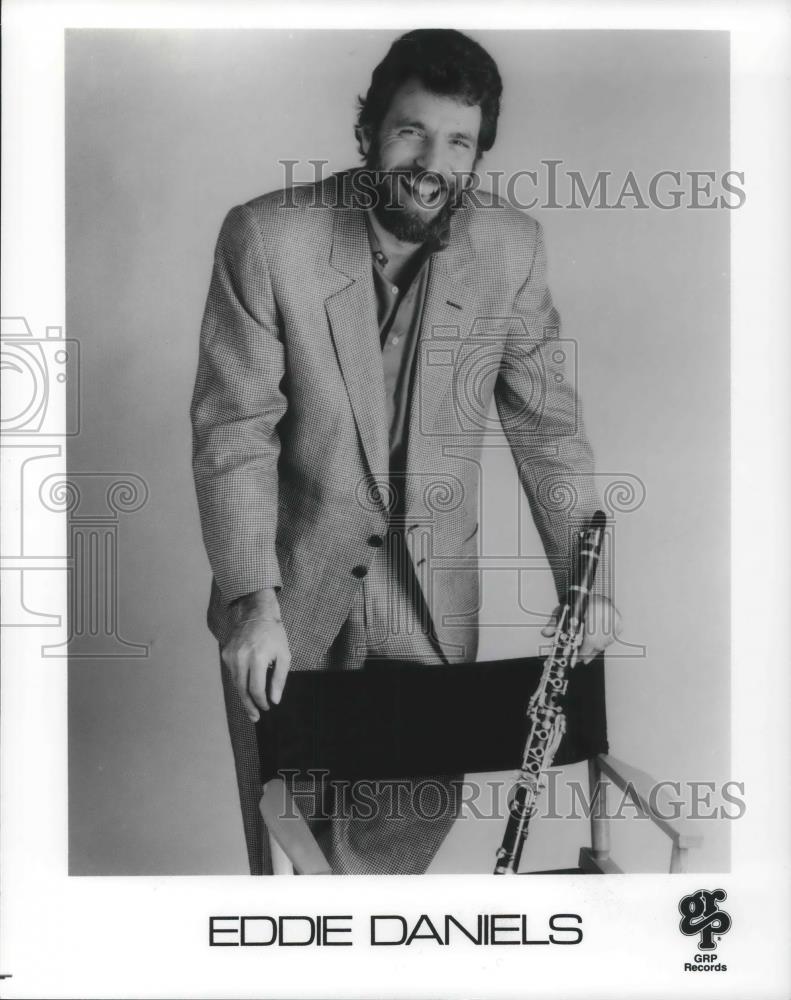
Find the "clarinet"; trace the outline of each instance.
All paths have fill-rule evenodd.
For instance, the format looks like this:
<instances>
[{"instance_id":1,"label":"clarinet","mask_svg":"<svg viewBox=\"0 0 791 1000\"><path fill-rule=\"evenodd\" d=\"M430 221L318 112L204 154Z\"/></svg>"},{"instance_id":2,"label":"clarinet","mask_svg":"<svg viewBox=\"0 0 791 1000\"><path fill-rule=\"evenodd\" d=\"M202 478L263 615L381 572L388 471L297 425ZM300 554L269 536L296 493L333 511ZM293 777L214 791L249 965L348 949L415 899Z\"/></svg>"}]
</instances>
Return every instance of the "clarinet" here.
<instances>
[{"instance_id":1,"label":"clarinet","mask_svg":"<svg viewBox=\"0 0 791 1000\"><path fill-rule=\"evenodd\" d=\"M596 511L588 528L578 533L576 570L557 624L553 649L545 662L539 683L528 704L527 715L530 725L522 762L513 791L513 797L506 829L497 857L494 875L517 873L530 821L536 810L538 796L545 780L544 772L550 767L566 728L563 701L568 685L567 672L575 666L583 639L588 600L594 582L600 556L606 521L603 511Z\"/></svg>"}]
</instances>

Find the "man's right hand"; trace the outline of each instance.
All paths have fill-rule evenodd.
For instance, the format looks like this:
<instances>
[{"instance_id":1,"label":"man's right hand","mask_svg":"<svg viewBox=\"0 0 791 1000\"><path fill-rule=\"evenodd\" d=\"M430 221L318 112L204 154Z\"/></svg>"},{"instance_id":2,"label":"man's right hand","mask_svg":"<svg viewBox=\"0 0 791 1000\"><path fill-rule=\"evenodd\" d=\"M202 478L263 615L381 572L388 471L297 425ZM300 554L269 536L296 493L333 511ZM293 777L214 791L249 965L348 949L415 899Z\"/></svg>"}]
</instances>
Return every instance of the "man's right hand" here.
<instances>
[{"instance_id":1,"label":"man's right hand","mask_svg":"<svg viewBox=\"0 0 791 1000\"><path fill-rule=\"evenodd\" d=\"M270 703L279 704L292 659L275 591L267 588L238 600L238 620L226 645L222 648L221 657L230 672L245 709L252 723L260 718L260 710L269 711ZM267 676L270 665L272 669L271 685L267 696Z\"/></svg>"}]
</instances>

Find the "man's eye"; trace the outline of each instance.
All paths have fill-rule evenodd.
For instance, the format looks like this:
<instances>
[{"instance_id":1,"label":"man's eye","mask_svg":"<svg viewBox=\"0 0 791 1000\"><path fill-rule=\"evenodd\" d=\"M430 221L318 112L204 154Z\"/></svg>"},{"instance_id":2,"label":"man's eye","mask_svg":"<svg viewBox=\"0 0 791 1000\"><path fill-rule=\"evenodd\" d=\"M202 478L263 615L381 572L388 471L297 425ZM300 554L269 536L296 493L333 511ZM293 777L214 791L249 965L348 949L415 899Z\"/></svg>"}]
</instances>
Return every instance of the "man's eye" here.
<instances>
[{"instance_id":1,"label":"man's eye","mask_svg":"<svg viewBox=\"0 0 791 1000\"><path fill-rule=\"evenodd\" d=\"M410 136L410 137L419 135L419 131L417 129L409 127L401 128L401 134L406 136Z\"/></svg>"},{"instance_id":2,"label":"man's eye","mask_svg":"<svg viewBox=\"0 0 791 1000\"><path fill-rule=\"evenodd\" d=\"M457 138L452 140L452 144L462 148L466 149L470 147L470 143L466 140Z\"/></svg>"}]
</instances>

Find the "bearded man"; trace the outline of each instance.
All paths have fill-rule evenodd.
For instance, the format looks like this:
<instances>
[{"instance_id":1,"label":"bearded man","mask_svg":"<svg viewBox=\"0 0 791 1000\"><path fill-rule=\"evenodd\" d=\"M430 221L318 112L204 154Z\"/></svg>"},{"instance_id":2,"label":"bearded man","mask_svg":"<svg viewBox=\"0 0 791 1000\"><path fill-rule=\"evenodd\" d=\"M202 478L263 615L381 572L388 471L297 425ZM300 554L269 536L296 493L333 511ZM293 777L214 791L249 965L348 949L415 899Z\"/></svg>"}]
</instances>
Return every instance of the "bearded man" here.
<instances>
[{"instance_id":1,"label":"bearded man","mask_svg":"<svg viewBox=\"0 0 791 1000\"><path fill-rule=\"evenodd\" d=\"M398 659L433 665L475 661L478 637L479 456L492 394L560 593L565 590L573 533L600 505L592 482L593 461L571 380L557 359L558 317L547 288L542 230L535 220L494 197L485 205L475 195L476 166L495 141L502 88L498 67L480 45L455 30L418 30L399 38L375 70L355 128L365 165L313 185L273 192L231 210L221 229L201 334L199 365L191 410L194 432L193 464L203 535L213 574L208 622L221 647L222 675L252 873L268 873L271 861L258 810L261 787L254 723L283 696L289 670L356 670ZM313 824L321 846L336 873L424 873L455 819L453 808L437 818L414 808L395 821L376 809L366 818L346 814L340 802L329 820ZM582 654L588 660L609 642L605 632L589 633ZM551 502L559 483L573 488L574 507ZM435 781L451 787L461 775L436 775ZM472 397L465 389L475 372L482 373Z\"/></svg>"}]
</instances>

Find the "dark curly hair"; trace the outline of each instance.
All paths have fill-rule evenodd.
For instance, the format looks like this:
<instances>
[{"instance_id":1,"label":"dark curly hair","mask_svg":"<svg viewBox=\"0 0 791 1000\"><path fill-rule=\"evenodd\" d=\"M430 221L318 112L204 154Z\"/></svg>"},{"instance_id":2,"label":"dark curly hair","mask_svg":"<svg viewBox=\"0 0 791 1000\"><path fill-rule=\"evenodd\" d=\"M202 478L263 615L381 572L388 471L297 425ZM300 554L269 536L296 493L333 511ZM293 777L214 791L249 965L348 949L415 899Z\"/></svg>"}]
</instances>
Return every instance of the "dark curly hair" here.
<instances>
[{"instance_id":1,"label":"dark curly hair","mask_svg":"<svg viewBox=\"0 0 791 1000\"><path fill-rule=\"evenodd\" d=\"M482 115L477 154L490 150L495 142L502 90L502 81L495 61L479 44L459 31L448 29L418 29L403 35L392 44L386 56L374 70L370 87L365 98L358 98L359 111L355 131L360 151L364 156L361 141L362 129L368 129L375 137L397 89L410 79L417 79L428 90L435 94L454 97L470 106L480 106Z\"/></svg>"}]
</instances>

